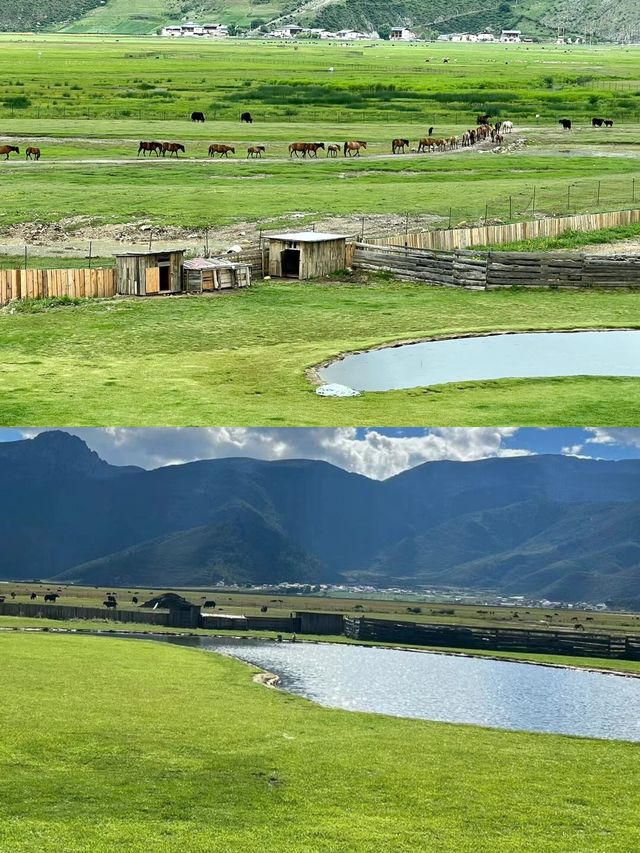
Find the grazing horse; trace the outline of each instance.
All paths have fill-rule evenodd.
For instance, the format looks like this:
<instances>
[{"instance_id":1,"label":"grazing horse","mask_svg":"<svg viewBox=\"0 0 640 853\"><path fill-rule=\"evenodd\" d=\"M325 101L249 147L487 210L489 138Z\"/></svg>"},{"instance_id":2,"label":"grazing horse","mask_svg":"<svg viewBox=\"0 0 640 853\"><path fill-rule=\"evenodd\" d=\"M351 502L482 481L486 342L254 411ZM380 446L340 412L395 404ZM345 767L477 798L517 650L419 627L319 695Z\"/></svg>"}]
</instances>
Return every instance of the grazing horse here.
<instances>
[{"instance_id":1,"label":"grazing horse","mask_svg":"<svg viewBox=\"0 0 640 853\"><path fill-rule=\"evenodd\" d=\"M26 159L30 160L31 159L35 160L39 160L41 155L41 150L37 147L28 147L26 150Z\"/></svg>"},{"instance_id":2,"label":"grazing horse","mask_svg":"<svg viewBox=\"0 0 640 853\"><path fill-rule=\"evenodd\" d=\"M205 121L205 117L203 113L201 112L192 112L191 117L191 121L193 122L197 122L204 123Z\"/></svg>"},{"instance_id":3,"label":"grazing horse","mask_svg":"<svg viewBox=\"0 0 640 853\"><path fill-rule=\"evenodd\" d=\"M208 151L208 155L213 158L217 152L222 156L228 157L229 152L235 154L235 148L232 146L224 144L210 144Z\"/></svg>"},{"instance_id":4,"label":"grazing horse","mask_svg":"<svg viewBox=\"0 0 640 853\"><path fill-rule=\"evenodd\" d=\"M393 154L405 152L405 147L409 147L409 140L400 138L392 139L392 152Z\"/></svg>"},{"instance_id":5,"label":"grazing horse","mask_svg":"<svg viewBox=\"0 0 640 853\"><path fill-rule=\"evenodd\" d=\"M306 156L308 148L309 143L299 142L292 143L288 146L289 154L290 159L295 152L296 157L298 157L300 152L302 152L303 157Z\"/></svg>"},{"instance_id":6,"label":"grazing horse","mask_svg":"<svg viewBox=\"0 0 640 853\"><path fill-rule=\"evenodd\" d=\"M3 159L8 160L10 153L14 152L18 154L20 153L18 147L10 145L4 145L0 147L0 155L5 155Z\"/></svg>"},{"instance_id":7,"label":"grazing horse","mask_svg":"<svg viewBox=\"0 0 640 853\"><path fill-rule=\"evenodd\" d=\"M164 157L167 152L169 152L171 158L174 154L178 159L178 152L181 151L185 154L185 145L178 143L166 143L162 143L162 156Z\"/></svg>"},{"instance_id":8,"label":"grazing horse","mask_svg":"<svg viewBox=\"0 0 640 853\"><path fill-rule=\"evenodd\" d=\"M509 120L502 122L501 127L498 129L500 130L504 133L511 133L513 129L513 122Z\"/></svg>"},{"instance_id":9,"label":"grazing horse","mask_svg":"<svg viewBox=\"0 0 640 853\"><path fill-rule=\"evenodd\" d=\"M608 128L614 127L613 126L614 124L613 120L604 120L604 126Z\"/></svg>"},{"instance_id":10,"label":"grazing horse","mask_svg":"<svg viewBox=\"0 0 640 853\"><path fill-rule=\"evenodd\" d=\"M248 148L248 157L261 157L266 150L264 145L259 145L257 146L252 146Z\"/></svg>"},{"instance_id":11,"label":"grazing horse","mask_svg":"<svg viewBox=\"0 0 640 853\"><path fill-rule=\"evenodd\" d=\"M355 151L355 156L360 156L360 149L366 149L367 145L366 141L355 140L353 141L345 141L343 148L343 152L344 156L353 156L353 152Z\"/></svg>"},{"instance_id":12,"label":"grazing horse","mask_svg":"<svg viewBox=\"0 0 640 853\"><path fill-rule=\"evenodd\" d=\"M571 120L567 119L561 119L560 118L559 123L565 131L566 130L571 130L572 124Z\"/></svg>"},{"instance_id":13,"label":"grazing horse","mask_svg":"<svg viewBox=\"0 0 640 853\"><path fill-rule=\"evenodd\" d=\"M477 116L476 123L478 125L485 125L489 124L490 116L490 114L481 114Z\"/></svg>"},{"instance_id":14,"label":"grazing horse","mask_svg":"<svg viewBox=\"0 0 640 853\"><path fill-rule=\"evenodd\" d=\"M253 123L253 118L249 112L243 112L240 118L241 122L249 123Z\"/></svg>"},{"instance_id":15,"label":"grazing horse","mask_svg":"<svg viewBox=\"0 0 640 853\"><path fill-rule=\"evenodd\" d=\"M157 157L162 153L163 149L162 143L154 141L140 141L137 155L137 157L142 150L143 154L145 158L147 151L150 155L154 152Z\"/></svg>"},{"instance_id":16,"label":"grazing horse","mask_svg":"<svg viewBox=\"0 0 640 853\"><path fill-rule=\"evenodd\" d=\"M336 157L338 154L340 149L338 145L332 144L327 145L326 156L329 157Z\"/></svg>"},{"instance_id":17,"label":"grazing horse","mask_svg":"<svg viewBox=\"0 0 640 853\"><path fill-rule=\"evenodd\" d=\"M323 142L313 142L311 143L307 143L307 147L306 151L309 156L314 155L312 156L317 157L317 153L319 149L325 150L325 146Z\"/></svg>"}]
</instances>

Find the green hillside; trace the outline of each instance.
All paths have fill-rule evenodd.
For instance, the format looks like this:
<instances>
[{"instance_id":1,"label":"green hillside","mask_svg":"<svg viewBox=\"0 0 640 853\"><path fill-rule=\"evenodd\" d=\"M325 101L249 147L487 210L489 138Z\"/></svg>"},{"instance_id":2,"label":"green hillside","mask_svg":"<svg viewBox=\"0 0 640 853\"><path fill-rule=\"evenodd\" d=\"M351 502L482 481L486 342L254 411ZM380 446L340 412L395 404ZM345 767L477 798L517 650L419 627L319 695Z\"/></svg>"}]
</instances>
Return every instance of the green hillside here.
<instances>
[{"instance_id":1,"label":"green hillside","mask_svg":"<svg viewBox=\"0 0 640 853\"><path fill-rule=\"evenodd\" d=\"M152 34L165 24L189 19L217 21L246 28L266 24L284 15L286 21L298 21L332 30L351 27L363 30L375 29L385 35L391 27L402 24L411 27L424 37L446 32L492 30L515 27L532 36L550 36L561 26L568 34L592 34L597 39L625 41L640 37L640 6L633 0L479 0L433 0L428 4L418 0L321 0L194 0L91 0L43 0L38 4L25 4L17 0L7 0L0 10L0 31L62 29L69 32L84 33Z\"/></svg>"}]
</instances>

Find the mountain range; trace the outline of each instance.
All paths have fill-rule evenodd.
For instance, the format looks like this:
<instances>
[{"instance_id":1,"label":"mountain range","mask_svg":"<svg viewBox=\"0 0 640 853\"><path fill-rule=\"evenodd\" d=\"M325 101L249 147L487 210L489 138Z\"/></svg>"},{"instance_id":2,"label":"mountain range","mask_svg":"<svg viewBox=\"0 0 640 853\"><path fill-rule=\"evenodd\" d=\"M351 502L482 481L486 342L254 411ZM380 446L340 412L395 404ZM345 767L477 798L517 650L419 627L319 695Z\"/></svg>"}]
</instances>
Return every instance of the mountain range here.
<instances>
[{"instance_id":1,"label":"mountain range","mask_svg":"<svg viewBox=\"0 0 640 853\"><path fill-rule=\"evenodd\" d=\"M547 455L489 459L466 463L443 461L424 464L381 482L314 460L263 461L245 458L207 460L149 470L107 464L80 439L61 431L48 431L30 439L0 444L0 579L40 579L115 586L204 587L217 583L340 582L486 590L568 601L640 601L640 460L602 461Z\"/></svg>"},{"instance_id":2,"label":"mountain range","mask_svg":"<svg viewBox=\"0 0 640 853\"><path fill-rule=\"evenodd\" d=\"M343 28L380 31L383 35L393 26L408 26L424 37L446 32L476 32L488 29L498 32L502 28L518 28L528 35L553 36L560 27L568 34L592 34L599 38L616 41L632 40L640 35L640 8L635 0L484 0L479 3L474 0L433 0L429 3L416 0L241 0L230 4L220 0L147 0L143 3L124 0L42 0L38 3L25 3L20 0L5 0L0 9L0 31L53 30L131 34L153 34L166 24L194 20L205 22L212 20L238 27L270 26L274 22L298 23L336 31Z\"/></svg>"}]
</instances>

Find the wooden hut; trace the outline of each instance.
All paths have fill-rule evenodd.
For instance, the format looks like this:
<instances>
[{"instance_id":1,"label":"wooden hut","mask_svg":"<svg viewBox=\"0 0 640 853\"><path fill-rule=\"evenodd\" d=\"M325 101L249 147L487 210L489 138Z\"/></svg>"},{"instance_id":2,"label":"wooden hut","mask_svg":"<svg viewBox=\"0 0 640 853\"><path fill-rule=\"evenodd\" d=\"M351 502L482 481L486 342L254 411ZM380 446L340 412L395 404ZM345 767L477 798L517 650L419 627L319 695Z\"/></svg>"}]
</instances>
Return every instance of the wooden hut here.
<instances>
[{"instance_id":1,"label":"wooden hut","mask_svg":"<svg viewBox=\"0 0 640 853\"><path fill-rule=\"evenodd\" d=\"M180 249L158 251L130 251L116 254L116 290L119 295L137 295L141 296L167 293L177 293L182 291L182 274L184 250Z\"/></svg>"},{"instance_id":2,"label":"wooden hut","mask_svg":"<svg viewBox=\"0 0 640 853\"><path fill-rule=\"evenodd\" d=\"M283 277L301 279L306 279L328 275L346 267L346 235L309 231L311 232L285 233L264 236L269 246L269 274L274 277Z\"/></svg>"},{"instance_id":3,"label":"wooden hut","mask_svg":"<svg viewBox=\"0 0 640 853\"><path fill-rule=\"evenodd\" d=\"M251 282L251 269L248 263L232 261L225 258L196 258L184 262L183 269L183 289L189 293L203 293L249 286Z\"/></svg>"}]
</instances>

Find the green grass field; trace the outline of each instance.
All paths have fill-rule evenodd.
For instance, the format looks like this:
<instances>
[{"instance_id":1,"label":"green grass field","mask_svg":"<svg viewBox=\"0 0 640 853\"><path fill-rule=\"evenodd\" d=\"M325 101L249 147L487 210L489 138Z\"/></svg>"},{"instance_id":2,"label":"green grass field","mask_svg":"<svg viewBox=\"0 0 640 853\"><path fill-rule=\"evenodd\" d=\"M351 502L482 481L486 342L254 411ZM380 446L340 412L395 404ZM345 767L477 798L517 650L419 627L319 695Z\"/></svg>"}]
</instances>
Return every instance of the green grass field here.
<instances>
[{"instance_id":1,"label":"green grass field","mask_svg":"<svg viewBox=\"0 0 640 853\"><path fill-rule=\"evenodd\" d=\"M319 398L305 370L342 352L370 347L384 342L493 330L506 330L626 327L637 324L637 293L595 291L469 292L375 279L368 283L329 282L299 284L264 282L244 291L220 296L86 302L35 313L0 314L0 418L3 425L225 425L442 425L637 425L637 378L576 378L465 383L399 392L369 393L350 399Z\"/></svg>"},{"instance_id":2,"label":"green grass field","mask_svg":"<svg viewBox=\"0 0 640 853\"><path fill-rule=\"evenodd\" d=\"M329 710L250 682L250 668L234 661L184 648L73 636L0 634L5 688L0 695L0 794L3 804L0 849L18 853L113 853L246 851L309 853L438 850L459 853L594 851L628 853L640 844L637 822L637 745L557 736L512 733Z\"/></svg>"}]
</instances>

